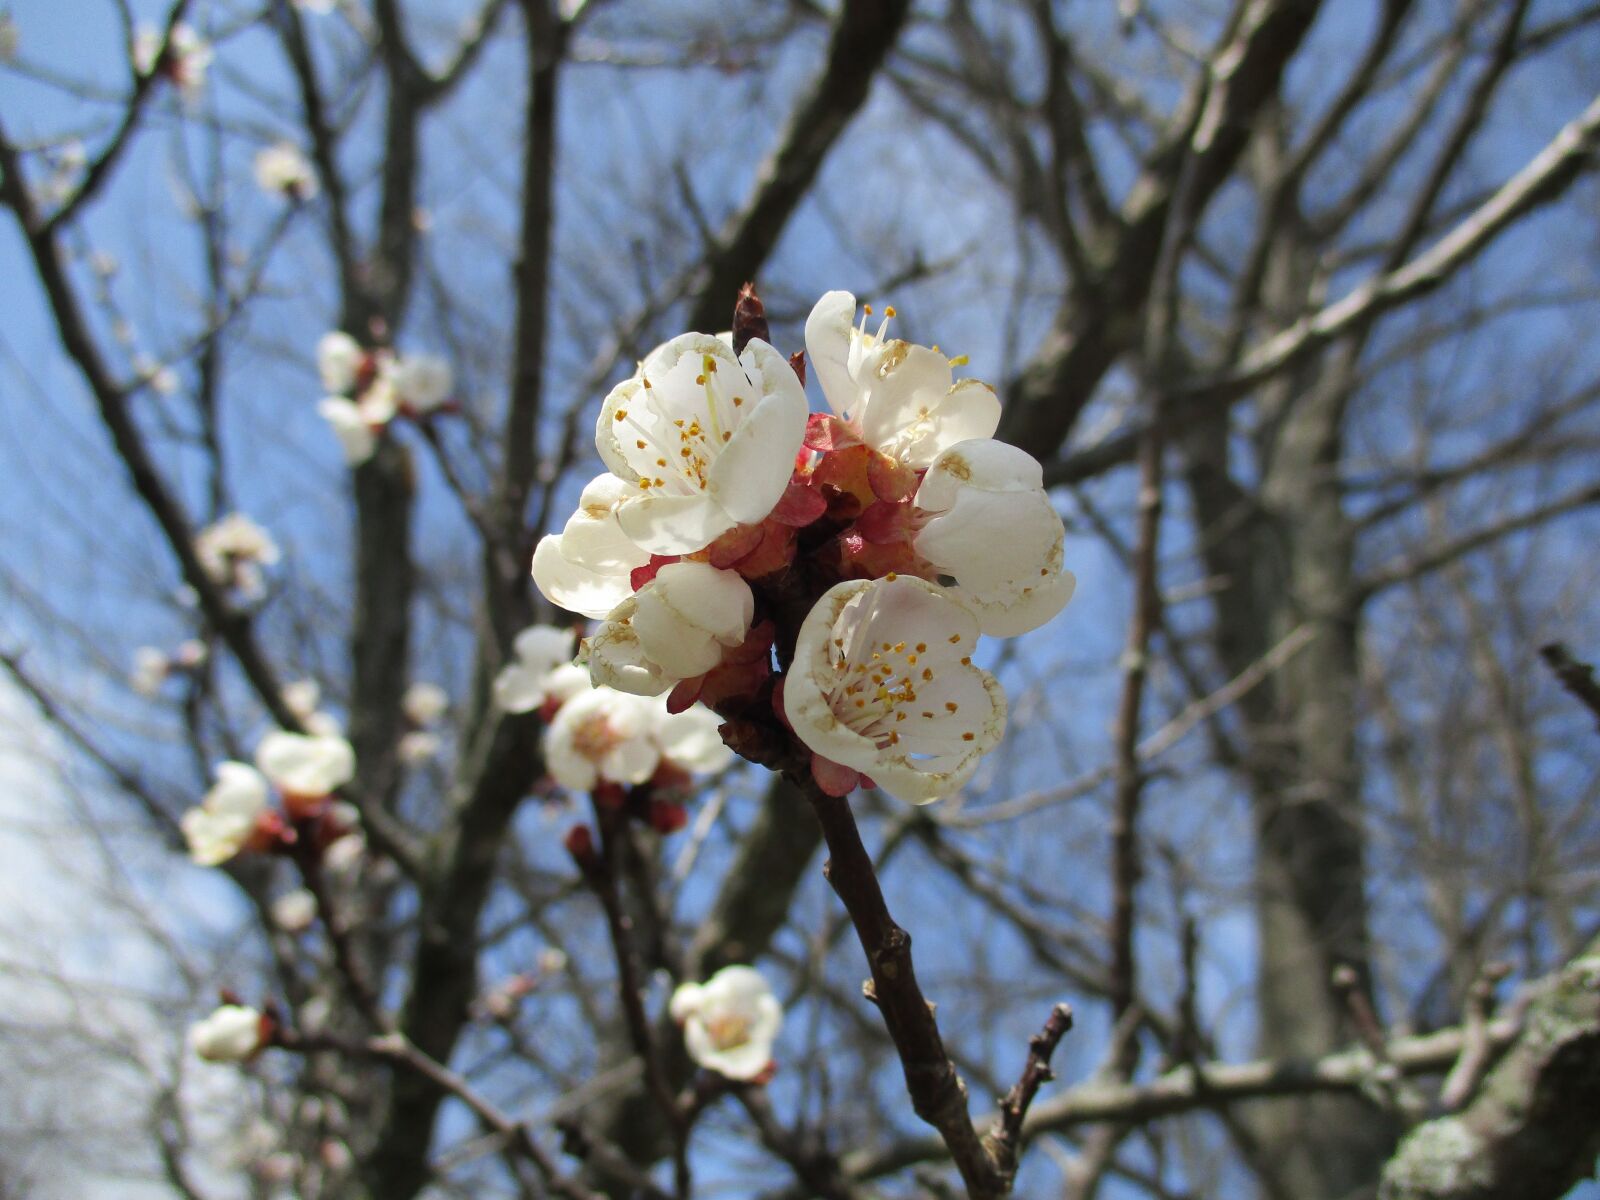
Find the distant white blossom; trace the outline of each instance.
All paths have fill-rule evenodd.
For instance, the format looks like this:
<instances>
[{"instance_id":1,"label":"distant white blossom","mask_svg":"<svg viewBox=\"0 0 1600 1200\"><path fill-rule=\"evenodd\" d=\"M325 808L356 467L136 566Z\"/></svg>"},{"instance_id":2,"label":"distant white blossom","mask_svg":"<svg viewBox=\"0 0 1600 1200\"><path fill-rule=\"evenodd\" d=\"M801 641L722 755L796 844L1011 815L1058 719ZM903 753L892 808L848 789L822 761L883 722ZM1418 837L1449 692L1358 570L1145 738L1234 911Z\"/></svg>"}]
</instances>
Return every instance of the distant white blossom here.
<instances>
[{"instance_id":1,"label":"distant white blossom","mask_svg":"<svg viewBox=\"0 0 1600 1200\"><path fill-rule=\"evenodd\" d=\"M159 68L177 87L186 103L195 104L203 91L207 72L214 57L212 47L189 24L179 21L172 28L163 53L163 32L151 26L141 26L135 33L133 45L133 60L135 68L141 76L148 75Z\"/></svg>"},{"instance_id":2,"label":"distant white blossom","mask_svg":"<svg viewBox=\"0 0 1600 1200\"><path fill-rule=\"evenodd\" d=\"M191 859L200 866L216 866L234 857L249 843L269 805L269 789L266 781L256 769L245 763L227 761L217 765L215 782L198 807L189 809L180 820L180 829L186 841Z\"/></svg>"},{"instance_id":3,"label":"distant white blossom","mask_svg":"<svg viewBox=\"0 0 1600 1200\"><path fill-rule=\"evenodd\" d=\"M156 695L169 674L171 665L167 655L155 646L139 646L135 651L129 682L135 692L147 697Z\"/></svg>"},{"instance_id":4,"label":"distant white blossom","mask_svg":"<svg viewBox=\"0 0 1600 1200\"><path fill-rule=\"evenodd\" d=\"M288 933L300 933L309 928L316 919L317 907L315 896L307 888L297 888L278 897L271 905L271 914L274 924Z\"/></svg>"},{"instance_id":5,"label":"distant white blossom","mask_svg":"<svg viewBox=\"0 0 1600 1200\"><path fill-rule=\"evenodd\" d=\"M433 760L438 757L443 744L437 734L426 730L413 730L402 735L397 746L397 753L401 762L409 766L416 766Z\"/></svg>"},{"instance_id":6,"label":"distant white blossom","mask_svg":"<svg viewBox=\"0 0 1600 1200\"><path fill-rule=\"evenodd\" d=\"M315 799L329 796L353 778L355 767L355 754L349 742L337 736L304 735L274 730L261 739L256 752L256 766L278 790L290 798Z\"/></svg>"},{"instance_id":7,"label":"distant white blossom","mask_svg":"<svg viewBox=\"0 0 1600 1200\"><path fill-rule=\"evenodd\" d=\"M783 1023L782 1009L764 977L752 967L737 965L722 968L703 984L684 983L675 990L669 1005L670 1017L683 1027L686 1049L697 1064L733 1080L746 1081L759 1078L772 1062L772 1048Z\"/></svg>"},{"instance_id":8,"label":"distant white blossom","mask_svg":"<svg viewBox=\"0 0 1600 1200\"><path fill-rule=\"evenodd\" d=\"M223 1005L202 1020L191 1026L188 1036L189 1046L197 1056L208 1061L224 1063L244 1062L253 1057L261 1048L262 1013L252 1008L238 1005Z\"/></svg>"},{"instance_id":9,"label":"distant white blossom","mask_svg":"<svg viewBox=\"0 0 1600 1200\"><path fill-rule=\"evenodd\" d=\"M254 158L253 166L255 178L259 187L270 194L281 194L296 200L305 201L314 198L318 190L318 182L311 164L297 146L290 142L279 142L258 151Z\"/></svg>"},{"instance_id":10,"label":"distant white blossom","mask_svg":"<svg viewBox=\"0 0 1600 1200\"><path fill-rule=\"evenodd\" d=\"M571 662L576 634L570 629L536 625L522 631L514 640L513 657L496 676L492 688L495 701L502 711L520 713L537 709L551 698L551 685L557 678L558 668Z\"/></svg>"},{"instance_id":11,"label":"distant white blossom","mask_svg":"<svg viewBox=\"0 0 1600 1200\"><path fill-rule=\"evenodd\" d=\"M432 726L447 712L450 703L448 693L436 683L420 681L410 685L402 697L402 710L407 719L416 727L425 728Z\"/></svg>"},{"instance_id":12,"label":"distant white blossom","mask_svg":"<svg viewBox=\"0 0 1600 1200\"><path fill-rule=\"evenodd\" d=\"M266 593L262 569L277 564L280 556L279 548L266 530L241 513L232 513L200 531L195 540L195 551L202 568L214 584L236 590L246 600L259 599Z\"/></svg>"},{"instance_id":13,"label":"distant white blossom","mask_svg":"<svg viewBox=\"0 0 1600 1200\"><path fill-rule=\"evenodd\" d=\"M327 392L337 395L347 395L354 387L367 353L354 337L345 332L335 330L324 334L319 340L316 352L317 367L322 386Z\"/></svg>"},{"instance_id":14,"label":"distant white blossom","mask_svg":"<svg viewBox=\"0 0 1600 1200\"><path fill-rule=\"evenodd\" d=\"M400 357L394 370L393 385L400 403L415 414L425 414L436 409L447 400L454 385L453 373L448 363L436 356L407 354Z\"/></svg>"}]
</instances>

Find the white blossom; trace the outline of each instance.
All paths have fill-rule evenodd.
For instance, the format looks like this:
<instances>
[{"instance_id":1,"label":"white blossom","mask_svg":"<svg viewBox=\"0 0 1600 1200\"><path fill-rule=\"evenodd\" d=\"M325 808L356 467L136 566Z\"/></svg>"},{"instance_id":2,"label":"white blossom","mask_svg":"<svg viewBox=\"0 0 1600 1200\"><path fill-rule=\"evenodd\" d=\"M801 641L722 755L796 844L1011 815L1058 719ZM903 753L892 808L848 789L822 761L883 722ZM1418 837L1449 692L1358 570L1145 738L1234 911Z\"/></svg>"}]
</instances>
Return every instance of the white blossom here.
<instances>
[{"instance_id":1,"label":"white blossom","mask_svg":"<svg viewBox=\"0 0 1600 1200\"><path fill-rule=\"evenodd\" d=\"M346 875L352 873L364 860L366 853L366 845L365 836L360 833L352 833L340 837L329 845L323 854L322 866L329 872L335 875Z\"/></svg>"},{"instance_id":2,"label":"white blossom","mask_svg":"<svg viewBox=\"0 0 1600 1200\"><path fill-rule=\"evenodd\" d=\"M131 686L137 694L148 697L156 695L170 672L171 664L166 654L154 646L140 646L135 650L129 680Z\"/></svg>"},{"instance_id":3,"label":"white blossom","mask_svg":"<svg viewBox=\"0 0 1600 1200\"><path fill-rule=\"evenodd\" d=\"M195 552L206 575L219 586L235 588L245 599L258 599L265 593L261 569L277 563L281 553L269 533L244 514L232 513L200 531L195 540Z\"/></svg>"},{"instance_id":4,"label":"white blossom","mask_svg":"<svg viewBox=\"0 0 1600 1200\"><path fill-rule=\"evenodd\" d=\"M651 778L660 763L661 752L656 739L657 707L648 699L599 687L576 695L563 704L545 731L543 745L546 770L559 785L578 791L591 791L598 783L639 784Z\"/></svg>"},{"instance_id":5,"label":"white blossom","mask_svg":"<svg viewBox=\"0 0 1600 1200\"><path fill-rule=\"evenodd\" d=\"M657 720L655 737L664 759L683 770L695 774L708 774L723 770L732 760L735 754L722 740L719 730L723 718L699 703L677 714L666 712L664 701Z\"/></svg>"},{"instance_id":6,"label":"white blossom","mask_svg":"<svg viewBox=\"0 0 1600 1200\"><path fill-rule=\"evenodd\" d=\"M303 722L317 711L321 696L321 686L315 679L306 678L292 681L281 687L281 698L285 707Z\"/></svg>"},{"instance_id":7,"label":"white blossom","mask_svg":"<svg viewBox=\"0 0 1600 1200\"><path fill-rule=\"evenodd\" d=\"M972 776L982 755L996 746L1003 732L1007 708L1003 691L992 675L972 665L970 657L979 632L977 619L939 587L916 578L891 575L881 580L841 582L824 594L803 622L783 691L784 710L798 737L815 753L864 774L899 799L922 804L954 792Z\"/></svg>"},{"instance_id":8,"label":"white blossom","mask_svg":"<svg viewBox=\"0 0 1600 1200\"><path fill-rule=\"evenodd\" d=\"M616 507L616 517L628 539L646 551L665 555L697 552L734 525L758 523L770 513L788 485L793 459L803 440L808 412L803 387L787 361L767 343L754 339L736 359L729 344L714 336L693 333L674 338L650 354L634 377L618 385L605 399L596 427L596 447L608 470L630 486Z\"/></svg>"},{"instance_id":9,"label":"white blossom","mask_svg":"<svg viewBox=\"0 0 1600 1200\"><path fill-rule=\"evenodd\" d=\"M439 685L431 682L419 681L410 685L403 695L401 705L403 713L415 727L424 728L434 725L447 711L450 703L448 693Z\"/></svg>"},{"instance_id":10,"label":"white blossom","mask_svg":"<svg viewBox=\"0 0 1600 1200\"><path fill-rule=\"evenodd\" d=\"M217 765L215 782L198 807L189 809L180 819L180 829L186 841L191 859L201 866L216 866L231 859L243 849L255 832L260 817L267 809L269 797L267 781L257 770L245 763L226 761Z\"/></svg>"},{"instance_id":11,"label":"white blossom","mask_svg":"<svg viewBox=\"0 0 1600 1200\"><path fill-rule=\"evenodd\" d=\"M253 161L254 175L259 187L270 194L281 194L300 200L311 200L318 192L318 182L312 166L298 147L290 142L280 142L257 151Z\"/></svg>"},{"instance_id":12,"label":"white blossom","mask_svg":"<svg viewBox=\"0 0 1600 1200\"><path fill-rule=\"evenodd\" d=\"M454 385L453 374L448 363L437 356L408 354L401 357L394 369L393 386L400 403L413 413L424 414L435 410L448 399Z\"/></svg>"},{"instance_id":13,"label":"white blossom","mask_svg":"<svg viewBox=\"0 0 1600 1200\"><path fill-rule=\"evenodd\" d=\"M329 796L353 777L355 768L355 754L349 742L337 736L304 735L282 731L272 731L262 738L256 749L256 765L264 776L286 796L311 799Z\"/></svg>"},{"instance_id":14,"label":"white blossom","mask_svg":"<svg viewBox=\"0 0 1600 1200\"><path fill-rule=\"evenodd\" d=\"M401 762L408 766L417 766L437 758L442 748L442 742L437 734L426 730L413 730L401 736L397 746L397 754Z\"/></svg>"},{"instance_id":15,"label":"white blossom","mask_svg":"<svg viewBox=\"0 0 1600 1200\"><path fill-rule=\"evenodd\" d=\"M319 339L316 352L317 366L322 386L328 393L338 396L348 395L354 387L359 372L367 353L355 338L345 332L336 330L326 333Z\"/></svg>"},{"instance_id":16,"label":"white blossom","mask_svg":"<svg viewBox=\"0 0 1600 1200\"><path fill-rule=\"evenodd\" d=\"M1076 582L1072 573L1063 569L1064 527L1043 485L1042 467L1030 454L1002 442L986 439L962 442L944 451L930 466L913 500L920 526L912 541L919 555L957 583L952 595L976 613L983 634L1010 637L1037 628L1060 612L1070 599Z\"/></svg>"},{"instance_id":17,"label":"white blossom","mask_svg":"<svg viewBox=\"0 0 1600 1200\"><path fill-rule=\"evenodd\" d=\"M575 638L574 630L536 624L520 632L513 642L513 658L497 674L492 686L495 702L503 711L519 713L537 709L551 698L550 687L560 666L571 663Z\"/></svg>"},{"instance_id":18,"label":"white blossom","mask_svg":"<svg viewBox=\"0 0 1600 1200\"><path fill-rule=\"evenodd\" d=\"M628 483L608 473L596 477L582 491L577 508L559 535L545 535L536 546L532 562L533 579L545 597L563 609L597 619L606 617L615 607L632 594L631 573L649 562L650 554L633 543L622 530L615 512L630 491Z\"/></svg>"},{"instance_id":19,"label":"white blossom","mask_svg":"<svg viewBox=\"0 0 1600 1200\"><path fill-rule=\"evenodd\" d=\"M684 561L661 566L654 578L614 608L602 626L584 643L594 683L645 696L662 694L680 680L701 675L718 665L726 649L740 645L749 631L755 604L749 585L735 571L719 569L698 561Z\"/></svg>"},{"instance_id":20,"label":"white blossom","mask_svg":"<svg viewBox=\"0 0 1600 1200\"><path fill-rule=\"evenodd\" d=\"M999 423L1000 401L988 385L971 378L953 382L952 366L965 359L952 360L938 350L883 336L895 309L888 307L876 334L865 331L866 315L855 325L856 298L846 291L831 291L816 303L805 326L807 360L833 412L870 446L908 468L924 469L944 450L960 441L991 436Z\"/></svg>"},{"instance_id":21,"label":"white blossom","mask_svg":"<svg viewBox=\"0 0 1600 1200\"><path fill-rule=\"evenodd\" d=\"M771 1064L773 1044L782 1026L783 1012L766 979L752 967L736 965L722 968L703 984L685 983L676 988L669 1005L670 1016L684 1028L685 1045L692 1059L699 1065L734 1080L747 1081L759 1077Z\"/></svg>"},{"instance_id":22,"label":"white blossom","mask_svg":"<svg viewBox=\"0 0 1600 1200\"><path fill-rule=\"evenodd\" d=\"M194 104L203 90L207 71L214 57L212 47L188 24L180 21L172 27L166 45L166 58L161 63L187 103ZM133 44L133 62L138 75L147 75L156 69L163 45L163 33L154 27L143 26L136 31Z\"/></svg>"},{"instance_id":23,"label":"white blossom","mask_svg":"<svg viewBox=\"0 0 1600 1200\"><path fill-rule=\"evenodd\" d=\"M270 911L274 924L284 931L297 934L303 932L314 923L317 913L317 902L312 892L304 888L297 888L280 896L272 903Z\"/></svg>"},{"instance_id":24,"label":"white blossom","mask_svg":"<svg viewBox=\"0 0 1600 1200\"><path fill-rule=\"evenodd\" d=\"M226 1063L247 1061L261 1049L262 1013L252 1008L232 1004L219 1007L208 1016L190 1027L188 1038L189 1045L196 1055L205 1060Z\"/></svg>"},{"instance_id":25,"label":"white blossom","mask_svg":"<svg viewBox=\"0 0 1600 1200\"><path fill-rule=\"evenodd\" d=\"M191 638L183 641L179 644L173 657L174 664L185 670L194 670L204 665L209 657L209 648L204 641Z\"/></svg>"},{"instance_id":26,"label":"white blossom","mask_svg":"<svg viewBox=\"0 0 1600 1200\"><path fill-rule=\"evenodd\" d=\"M338 439L346 465L354 467L370 459L376 448L378 433L360 405L341 396L328 396L318 403L318 411Z\"/></svg>"}]
</instances>

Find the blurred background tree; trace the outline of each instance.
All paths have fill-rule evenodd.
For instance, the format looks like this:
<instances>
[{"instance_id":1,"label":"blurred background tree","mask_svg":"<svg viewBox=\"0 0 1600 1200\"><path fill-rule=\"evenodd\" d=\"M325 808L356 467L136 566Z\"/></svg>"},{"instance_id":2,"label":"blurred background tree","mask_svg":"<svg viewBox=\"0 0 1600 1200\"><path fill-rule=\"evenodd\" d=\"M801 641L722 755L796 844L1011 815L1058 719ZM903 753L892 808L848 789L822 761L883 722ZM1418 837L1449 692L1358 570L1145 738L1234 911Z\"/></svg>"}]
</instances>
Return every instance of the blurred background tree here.
<instances>
[{"instance_id":1,"label":"blurred background tree","mask_svg":"<svg viewBox=\"0 0 1600 1200\"><path fill-rule=\"evenodd\" d=\"M1413 1139L1435 1170L1426 1186L1396 1158L1389 1196L1561 1195L1593 1167L1597 1020L1572 1009L1577 1060L1548 1064L1525 1034L1550 978L1600 935L1600 784L1593 716L1537 660L1550 641L1594 658L1600 534L1600 248L1595 227L1600 7L1576 0L762 1L733 6L637 0L25 1L0 13L1 391L7 754L6 1115L0 1187L31 1195L339 1196L673 1194L672 1133L642 1075L603 913L561 846L573 801L542 781L538 714L504 714L487 693L523 626L562 619L530 587L528 554L596 469L587 434L604 392L665 336L727 328L739 284L756 280L785 354L814 298L832 286L899 307L904 336L962 351L1005 402L1001 435L1040 459L1065 518L1080 594L1063 616L994 657L1014 708L1009 740L961 796L921 810L866 792L852 800L977 1115L1012 1084L1052 1003L1077 1012L1030 1122L1019 1195L1327 1198L1372 1195L1406 1128L1458 1111L1472 1137ZM817 820L795 788L746 767L699 794L684 832L636 836L623 892L643 1006L659 1015L673 982L750 961L774 979L789 1016L772 1083L698 1112L686 1159L699 1195L959 1195L944 1144L915 1119L844 915L821 877ZM355 745L365 852L326 880L338 937L273 920L291 864L247 858L216 872L185 866L176 818L267 728L304 722L289 684L310 680ZM394 430L352 471L318 408L315 344L331 328L449 362L455 406ZM392 1024L411 1053L269 1053L242 1072L185 1061L180 1033L222 985L355 1045ZM240 604L205 572L195 535L233 511L249 513L282 547L259 599ZM417 680L444 687L450 707L425 755L402 699ZM675 1087L691 1073L664 1016L653 1037ZM1492 1160L1518 1184L1500 1193L1455 1166Z\"/></svg>"}]
</instances>

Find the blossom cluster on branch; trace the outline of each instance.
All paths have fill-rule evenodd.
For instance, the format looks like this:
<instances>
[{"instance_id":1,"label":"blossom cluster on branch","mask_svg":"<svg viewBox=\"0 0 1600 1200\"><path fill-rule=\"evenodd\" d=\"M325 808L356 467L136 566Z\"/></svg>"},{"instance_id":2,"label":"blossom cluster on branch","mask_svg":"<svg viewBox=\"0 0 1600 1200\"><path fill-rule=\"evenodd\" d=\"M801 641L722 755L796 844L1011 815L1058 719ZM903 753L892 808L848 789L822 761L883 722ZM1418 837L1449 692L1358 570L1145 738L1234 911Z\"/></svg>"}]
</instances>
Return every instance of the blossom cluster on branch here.
<instances>
[{"instance_id":1,"label":"blossom cluster on branch","mask_svg":"<svg viewBox=\"0 0 1600 1200\"><path fill-rule=\"evenodd\" d=\"M324 335L317 345L317 363L321 383L327 394L317 408L338 438L347 464L357 466L371 458L388 426L399 417L421 420L448 407L455 379L448 363L438 357L421 354L400 354L387 347L365 346L348 333L335 330Z\"/></svg>"},{"instance_id":2,"label":"blossom cluster on branch","mask_svg":"<svg viewBox=\"0 0 1600 1200\"><path fill-rule=\"evenodd\" d=\"M996 680L971 662L978 635L1012 636L1037 628L1070 600L1074 578L1063 566L1064 526L1046 494L1038 461L992 438L1001 408L989 385L953 376L963 359L886 335L893 308L870 333L852 295L835 290L820 299L805 325L806 354L787 358L769 344L759 300L746 288L732 336L687 333L662 345L605 398L596 426L596 447L607 470L587 485L563 531L542 538L533 557L533 579L550 602L601 622L583 646L593 682L622 692L666 698L675 713L701 700L724 717L723 735L745 757L772 765L789 730L807 747L816 783L837 796L866 781L918 804L946 796L964 784L1003 734L1007 703ZM830 411L810 413L803 378L810 363Z\"/></svg>"},{"instance_id":3,"label":"blossom cluster on branch","mask_svg":"<svg viewBox=\"0 0 1600 1200\"><path fill-rule=\"evenodd\" d=\"M179 824L193 860L203 866L217 866L245 851L284 851L306 844L317 853L356 830L359 821L354 806L334 800L334 794L354 777L355 755L349 743L338 736L309 736L274 730L261 739L255 754L255 765L229 760L216 766L216 781L199 806L185 812ZM281 804L271 803L274 789Z\"/></svg>"}]
</instances>

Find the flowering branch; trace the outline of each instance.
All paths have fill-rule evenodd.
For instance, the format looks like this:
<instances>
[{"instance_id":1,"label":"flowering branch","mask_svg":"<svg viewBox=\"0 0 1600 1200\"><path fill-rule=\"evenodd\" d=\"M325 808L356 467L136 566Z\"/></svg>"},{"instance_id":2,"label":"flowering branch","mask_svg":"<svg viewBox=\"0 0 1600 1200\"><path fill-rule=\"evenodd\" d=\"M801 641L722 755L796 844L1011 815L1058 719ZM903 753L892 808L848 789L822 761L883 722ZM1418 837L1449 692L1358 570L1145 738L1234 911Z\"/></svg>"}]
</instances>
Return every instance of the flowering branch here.
<instances>
[{"instance_id":1,"label":"flowering branch","mask_svg":"<svg viewBox=\"0 0 1600 1200\"><path fill-rule=\"evenodd\" d=\"M847 800L828 795L808 780L794 779L805 790L821 825L830 856L823 872L850 915L869 964L871 979L864 987L867 997L876 1004L902 1063L907 1087L915 1112L938 1131L971 1196L980 1200L1008 1195L1014 1175L1017 1133L1006 1133L1013 1124L1017 1131L1039 1085L1045 1080L1030 1057L1030 1069L1008 1099L1007 1121L998 1137L981 1138L970 1119L966 1089L943 1044L932 1006L918 985L911 953L911 936L893 920ZM1047 1070L1048 1056L1070 1022L1059 1005L1044 1033L1049 1045L1036 1039L1031 1049Z\"/></svg>"}]
</instances>

